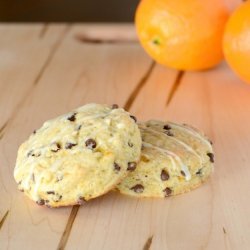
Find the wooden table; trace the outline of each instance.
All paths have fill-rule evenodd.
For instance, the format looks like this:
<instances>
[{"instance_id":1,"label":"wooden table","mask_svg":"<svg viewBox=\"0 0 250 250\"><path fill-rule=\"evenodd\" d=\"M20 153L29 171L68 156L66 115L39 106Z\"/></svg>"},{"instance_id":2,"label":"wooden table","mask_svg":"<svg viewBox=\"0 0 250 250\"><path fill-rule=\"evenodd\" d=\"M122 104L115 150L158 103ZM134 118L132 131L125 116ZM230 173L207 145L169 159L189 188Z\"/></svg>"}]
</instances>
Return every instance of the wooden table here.
<instances>
[{"instance_id":1,"label":"wooden table","mask_svg":"<svg viewBox=\"0 0 250 250\"><path fill-rule=\"evenodd\" d=\"M131 26L99 25L42 25L1 25L0 32L0 190L0 249L37 250L43 249L126 250L191 250L202 249L221 250L225 249L250 250L250 87L239 80L224 63L211 70L199 72L180 72L157 65L147 56L136 40L135 32ZM34 129L38 128L46 120L89 102L106 103L110 104L117 103L130 111L143 121L151 118L189 123L202 129L209 135L214 143L216 155L216 167L214 175L205 185L187 194L165 199L136 199L113 193L94 200L79 208L78 206L58 209L39 207L17 190L17 186L13 178L13 170L18 147Z\"/></svg>"}]
</instances>

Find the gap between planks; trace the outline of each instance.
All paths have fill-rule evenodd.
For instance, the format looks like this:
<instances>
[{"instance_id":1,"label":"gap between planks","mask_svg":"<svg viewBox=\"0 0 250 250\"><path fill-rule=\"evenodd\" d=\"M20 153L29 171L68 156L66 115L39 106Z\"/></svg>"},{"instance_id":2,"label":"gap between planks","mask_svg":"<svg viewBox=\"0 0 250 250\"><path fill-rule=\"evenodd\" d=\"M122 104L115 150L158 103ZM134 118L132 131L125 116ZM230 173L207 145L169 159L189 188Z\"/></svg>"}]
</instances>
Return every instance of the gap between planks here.
<instances>
[{"instance_id":1,"label":"gap between planks","mask_svg":"<svg viewBox=\"0 0 250 250\"><path fill-rule=\"evenodd\" d=\"M144 245L143 250L150 250L151 244L152 244L153 236L154 235L150 236L147 240Z\"/></svg>"},{"instance_id":2,"label":"gap between planks","mask_svg":"<svg viewBox=\"0 0 250 250\"><path fill-rule=\"evenodd\" d=\"M80 206L78 205L74 205L72 209L69 217L64 231L61 238L57 248L57 250L63 250L65 247L67 243L71 230L77 214Z\"/></svg>"},{"instance_id":3,"label":"gap between planks","mask_svg":"<svg viewBox=\"0 0 250 250\"><path fill-rule=\"evenodd\" d=\"M166 102L166 107L170 104L178 89L180 85L184 75L185 71L179 71L176 76L175 80L171 88L168 96Z\"/></svg>"},{"instance_id":4,"label":"gap between planks","mask_svg":"<svg viewBox=\"0 0 250 250\"><path fill-rule=\"evenodd\" d=\"M89 37L85 35L80 34L76 34L78 35L75 35L75 39L80 42L83 43L98 44L113 44L120 43L118 44L125 43L136 43L137 41L133 39L129 40L125 40L116 38L108 38L104 39L100 38L95 38Z\"/></svg>"},{"instance_id":5,"label":"gap between planks","mask_svg":"<svg viewBox=\"0 0 250 250\"><path fill-rule=\"evenodd\" d=\"M0 141L3 137L5 132L5 130L9 122L9 118L2 126L0 129Z\"/></svg>"},{"instance_id":6,"label":"gap between planks","mask_svg":"<svg viewBox=\"0 0 250 250\"><path fill-rule=\"evenodd\" d=\"M139 81L135 88L130 95L127 100L124 106L124 109L128 111L131 107L138 95L147 82L150 76L151 75L156 64L153 60L145 73Z\"/></svg>"},{"instance_id":7,"label":"gap between planks","mask_svg":"<svg viewBox=\"0 0 250 250\"><path fill-rule=\"evenodd\" d=\"M3 217L0 222L0 231L9 213L9 210L8 210Z\"/></svg>"}]
</instances>

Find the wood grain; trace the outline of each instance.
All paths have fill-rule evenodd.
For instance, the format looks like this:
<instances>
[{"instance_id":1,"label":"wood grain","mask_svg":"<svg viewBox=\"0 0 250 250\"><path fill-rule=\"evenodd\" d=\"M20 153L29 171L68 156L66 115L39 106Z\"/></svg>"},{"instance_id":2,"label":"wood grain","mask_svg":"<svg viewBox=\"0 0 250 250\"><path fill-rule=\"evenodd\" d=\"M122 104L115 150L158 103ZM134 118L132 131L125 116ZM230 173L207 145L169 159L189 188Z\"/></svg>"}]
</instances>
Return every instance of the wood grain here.
<instances>
[{"instance_id":1,"label":"wood grain","mask_svg":"<svg viewBox=\"0 0 250 250\"><path fill-rule=\"evenodd\" d=\"M53 54L61 37L64 33L65 26L51 26L49 32L48 36L43 39L39 39L39 33L42 27L38 25L29 26L25 25L0 25L0 31L2 38L0 42L1 51L0 52L1 57L0 64L2 71L0 77L0 110L1 114L0 127L5 128L10 119L14 116L19 107L28 95L33 91L34 87L43 73L49 60ZM0 130L3 136L3 129Z\"/></svg>"},{"instance_id":2,"label":"wood grain","mask_svg":"<svg viewBox=\"0 0 250 250\"><path fill-rule=\"evenodd\" d=\"M12 175L18 145L35 129L45 120L88 102L115 103L123 104L133 90L150 64L151 61L137 44L130 44L125 46L104 44L100 47L95 45L81 43L75 39L75 35L83 28L73 27L63 38L58 49L53 55L40 78L39 83L34 85L34 80L48 58L48 53L43 62L36 68L36 72L27 84L31 88L30 92L24 92L24 97L20 98L17 108L15 101L4 104L9 105L11 121L5 129L5 134L0 143L1 150L0 154L2 165L0 170L1 184L1 191L0 214L2 218L7 209L11 211L1 230L0 239L3 248L15 249L20 248L31 249L35 244L37 249L43 249L45 240L47 249L56 249L65 230L70 214L71 208L65 208L53 210L38 207L17 191ZM49 36L49 28L42 40L47 38L51 43ZM31 59L29 63L30 69L35 62ZM65 33L65 28L61 29L59 25L58 30ZM15 94L19 93L8 91L6 97L10 93ZM126 74L129 67L130 75ZM115 94L119 89L120 95ZM37 31L37 37L41 27ZM36 39L40 42L41 38Z\"/></svg>"},{"instance_id":3,"label":"wood grain","mask_svg":"<svg viewBox=\"0 0 250 250\"><path fill-rule=\"evenodd\" d=\"M135 250L139 249L162 250L234 249L247 250L250 244L250 212L249 208L250 184L249 154L250 136L249 132L250 122L250 87L243 83L223 64L212 70L200 72L180 72L157 65L146 55L134 38L134 29L128 26L102 25L44 25L1 25L0 56L0 116L0 163L0 249L74 249ZM216 153L216 169L214 175L205 185L190 193L166 199L134 199L111 192L80 207L53 209L39 207L18 192L12 176L18 146L35 129L44 121L88 102L116 103L127 108L140 120L153 119L171 120L189 123L202 129L212 138ZM98 43L75 39L80 34L90 39L103 41ZM120 42L123 38L127 34L127 40Z\"/></svg>"}]
</instances>

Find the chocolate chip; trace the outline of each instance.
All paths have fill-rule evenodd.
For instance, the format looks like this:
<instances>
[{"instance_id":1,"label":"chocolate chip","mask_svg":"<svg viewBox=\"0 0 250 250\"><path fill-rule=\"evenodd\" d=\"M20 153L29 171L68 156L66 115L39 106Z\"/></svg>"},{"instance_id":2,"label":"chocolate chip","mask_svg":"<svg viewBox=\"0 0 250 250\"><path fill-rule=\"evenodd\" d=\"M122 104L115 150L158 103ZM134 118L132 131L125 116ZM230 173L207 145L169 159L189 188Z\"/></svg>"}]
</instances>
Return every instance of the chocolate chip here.
<instances>
[{"instance_id":1,"label":"chocolate chip","mask_svg":"<svg viewBox=\"0 0 250 250\"><path fill-rule=\"evenodd\" d=\"M196 175L202 175L202 169L199 169L196 173Z\"/></svg>"},{"instance_id":2,"label":"chocolate chip","mask_svg":"<svg viewBox=\"0 0 250 250\"><path fill-rule=\"evenodd\" d=\"M144 186L140 184L138 184L130 188L132 190L137 193L142 193L144 190Z\"/></svg>"},{"instance_id":3,"label":"chocolate chip","mask_svg":"<svg viewBox=\"0 0 250 250\"><path fill-rule=\"evenodd\" d=\"M96 141L90 138L91 139L86 140L85 144L87 148L92 149L96 148Z\"/></svg>"},{"instance_id":4,"label":"chocolate chip","mask_svg":"<svg viewBox=\"0 0 250 250\"><path fill-rule=\"evenodd\" d=\"M171 126L167 124L165 125L164 125L163 129L166 130L170 130L171 128Z\"/></svg>"},{"instance_id":5,"label":"chocolate chip","mask_svg":"<svg viewBox=\"0 0 250 250\"><path fill-rule=\"evenodd\" d=\"M55 147L56 148L51 149L52 152L57 152L61 149L61 145L58 143L54 143Z\"/></svg>"},{"instance_id":6,"label":"chocolate chip","mask_svg":"<svg viewBox=\"0 0 250 250\"><path fill-rule=\"evenodd\" d=\"M131 118L136 122L137 122L137 118L135 116L131 115L130 114L130 118Z\"/></svg>"},{"instance_id":7,"label":"chocolate chip","mask_svg":"<svg viewBox=\"0 0 250 250\"><path fill-rule=\"evenodd\" d=\"M116 104L113 104L111 108L114 109L118 109L120 107Z\"/></svg>"},{"instance_id":8,"label":"chocolate chip","mask_svg":"<svg viewBox=\"0 0 250 250\"><path fill-rule=\"evenodd\" d=\"M168 172L163 169L161 172L161 180L164 181L168 180L169 179L169 175Z\"/></svg>"},{"instance_id":9,"label":"chocolate chip","mask_svg":"<svg viewBox=\"0 0 250 250\"><path fill-rule=\"evenodd\" d=\"M66 149L70 149L78 144L67 142L69 143L66 143L65 147Z\"/></svg>"},{"instance_id":10,"label":"chocolate chip","mask_svg":"<svg viewBox=\"0 0 250 250\"><path fill-rule=\"evenodd\" d=\"M114 163L114 168L116 171L120 171L121 169L121 167L116 163Z\"/></svg>"},{"instance_id":11,"label":"chocolate chip","mask_svg":"<svg viewBox=\"0 0 250 250\"><path fill-rule=\"evenodd\" d=\"M24 192L24 189L19 189L20 192Z\"/></svg>"},{"instance_id":12,"label":"chocolate chip","mask_svg":"<svg viewBox=\"0 0 250 250\"><path fill-rule=\"evenodd\" d=\"M55 195L55 192L53 191L47 191L47 194L51 194Z\"/></svg>"},{"instance_id":13,"label":"chocolate chip","mask_svg":"<svg viewBox=\"0 0 250 250\"><path fill-rule=\"evenodd\" d=\"M213 144L213 143L210 139L209 141L212 146Z\"/></svg>"},{"instance_id":14,"label":"chocolate chip","mask_svg":"<svg viewBox=\"0 0 250 250\"><path fill-rule=\"evenodd\" d=\"M36 201L37 204L42 206L43 205L45 204L45 200L43 199L38 199L40 200Z\"/></svg>"},{"instance_id":15,"label":"chocolate chip","mask_svg":"<svg viewBox=\"0 0 250 250\"><path fill-rule=\"evenodd\" d=\"M130 171L134 171L136 169L137 163L135 162L129 162L128 165L127 170Z\"/></svg>"},{"instance_id":16,"label":"chocolate chip","mask_svg":"<svg viewBox=\"0 0 250 250\"><path fill-rule=\"evenodd\" d=\"M166 188L162 191L165 193L165 197L170 196L170 195L172 192L172 190L171 189L167 187L168 188Z\"/></svg>"},{"instance_id":17,"label":"chocolate chip","mask_svg":"<svg viewBox=\"0 0 250 250\"><path fill-rule=\"evenodd\" d=\"M19 186L22 182L22 181L21 179L18 183Z\"/></svg>"},{"instance_id":18,"label":"chocolate chip","mask_svg":"<svg viewBox=\"0 0 250 250\"><path fill-rule=\"evenodd\" d=\"M76 120L76 113L74 113L69 117L66 119L70 121L72 122Z\"/></svg>"},{"instance_id":19,"label":"chocolate chip","mask_svg":"<svg viewBox=\"0 0 250 250\"><path fill-rule=\"evenodd\" d=\"M85 203L86 201L84 197L80 196L77 201L77 204L81 205Z\"/></svg>"},{"instance_id":20,"label":"chocolate chip","mask_svg":"<svg viewBox=\"0 0 250 250\"><path fill-rule=\"evenodd\" d=\"M81 129L82 125L79 125L77 128L78 131Z\"/></svg>"},{"instance_id":21,"label":"chocolate chip","mask_svg":"<svg viewBox=\"0 0 250 250\"><path fill-rule=\"evenodd\" d=\"M166 131L165 133L169 136L174 136L174 134L170 131Z\"/></svg>"},{"instance_id":22,"label":"chocolate chip","mask_svg":"<svg viewBox=\"0 0 250 250\"><path fill-rule=\"evenodd\" d=\"M33 134L36 134L36 130L35 131L34 129Z\"/></svg>"},{"instance_id":23,"label":"chocolate chip","mask_svg":"<svg viewBox=\"0 0 250 250\"><path fill-rule=\"evenodd\" d=\"M182 176L183 174L184 178L186 175L184 171L182 170L180 172Z\"/></svg>"},{"instance_id":24,"label":"chocolate chip","mask_svg":"<svg viewBox=\"0 0 250 250\"><path fill-rule=\"evenodd\" d=\"M32 150L30 150L27 155L28 158L30 156L34 157L38 157L42 154L40 152L34 153L34 151Z\"/></svg>"},{"instance_id":25,"label":"chocolate chip","mask_svg":"<svg viewBox=\"0 0 250 250\"><path fill-rule=\"evenodd\" d=\"M35 183L35 177L34 173L32 173L31 178L34 183Z\"/></svg>"},{"instance_id":26,"label":"chocolate chip","mask_svg":"<svg viewBox=\"0 0 250 250\"><path fill-rule=\"evenodd\" d=\"M62 198L62 195L59 195L59 197L57 193L57 195L58 197L55 201L55 202L59 202Z\"/></svg>"},{"instance_id":27,"label":"chocolate chip","mask_svg":"<svg viewBox=\"0 0 250 250\"><path fill-rule=\"evenodd\" d=\"M207 153L208 158L209 156L210 162L214 163L214 154L212 153Z\"/></svg>"},{"instance_id":28,"label":"chocolate chip","mask_svg":"<svg viewBox=\"0 0 250 250\"><path fill-rule=\"evenodd\" d=\"M134 145L133 143L129 142L128 141L128 146L131 147L135 146Z\"/></svg>"}]
</instances>

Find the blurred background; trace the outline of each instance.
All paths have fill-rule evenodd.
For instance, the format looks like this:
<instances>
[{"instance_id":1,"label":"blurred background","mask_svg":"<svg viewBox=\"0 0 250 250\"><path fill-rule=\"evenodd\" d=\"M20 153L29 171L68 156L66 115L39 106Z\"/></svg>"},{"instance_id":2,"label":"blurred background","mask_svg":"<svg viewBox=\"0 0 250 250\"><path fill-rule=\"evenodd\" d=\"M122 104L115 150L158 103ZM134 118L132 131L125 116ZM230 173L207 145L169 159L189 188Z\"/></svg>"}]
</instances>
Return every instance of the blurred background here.
<instances>
[{"instance_id":1,"label":"blurred background","mask_svg":"<svg viewBox=\"0 0 250 250\"><path fill-rule=\"evenodd\" d=\"M0 22L133 22L135 10L139 0L0 0Z\"/></svg>"}]
</instances>

